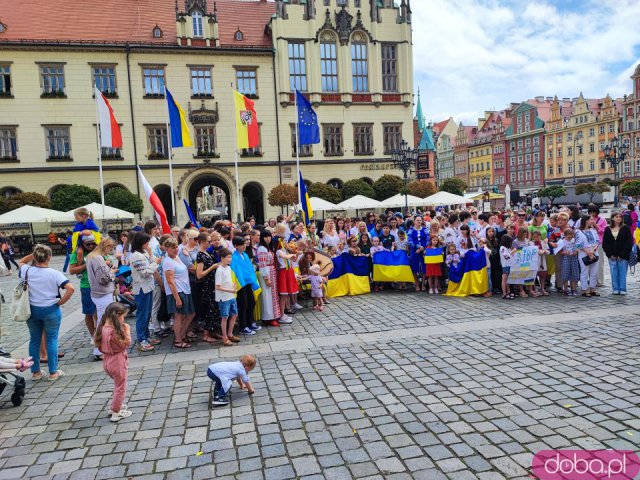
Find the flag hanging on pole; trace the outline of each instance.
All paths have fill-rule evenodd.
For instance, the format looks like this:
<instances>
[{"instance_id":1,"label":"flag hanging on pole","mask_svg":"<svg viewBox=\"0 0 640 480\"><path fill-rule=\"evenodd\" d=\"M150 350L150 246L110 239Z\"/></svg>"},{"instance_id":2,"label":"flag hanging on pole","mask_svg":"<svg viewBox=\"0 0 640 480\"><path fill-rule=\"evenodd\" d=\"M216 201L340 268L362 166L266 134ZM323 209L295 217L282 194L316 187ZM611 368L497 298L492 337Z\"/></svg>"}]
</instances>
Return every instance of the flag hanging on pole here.
<instances>
[{"instance_id":1,"label":"flag hanging on pole","mask_svg":"<svg viewBox=\"0 0 640 480\"><path fill-rule=\"evenodd\" d=\"M171 144L172 148L189 147L193 146L184 110L180 106L174 99L169 90L165 88L166 96L168 107L170 128L171 130Z\"/></svg>"},{"instance_id":2,"label":"flag hanging on pole","mask_svg":"<svg viewBox=\"0 0 640 480\"><path fill-rule=\"evenodd\" d=\"M304 182L301 171L299 173L299 184L300 200L302 211L304 215L304 219L305 225L309 225L311 223L311 219L313 215L313 211L305 182Z\"/></svg>"},{"instance_id":3,"label":"flag hanging on pole","mask_svg":"<svg viewBox=\"0 0 640 480\"><path fill-rule=\"evenodd\" d=\"M113 113L112 108L100 90L94 86L94 93L97 106L99 131L100 147L115 148L122 148L123 144L120 129Z\"/></svg>"},{"instance_id":4,"label":"flag hanging on pole","mask_svg":"<svg viewBox=\"0 0 640 480\"><path fill-rule=\"evenodd\" d=\"M313 109L311 103L296 89L296 99L297 109L298 127L299 145L303 145L316 144L320 143L320 131L318 123L317 115Z\"/></svg>"},{"instance_id":5,"label":"flag hanging on pole","mask_svg":"<svg viewBox=\"0 0 640 480\"><path fill-rule=\"evenodd\" d=\"M259 132L259 128L257 116L255 109L254 102L243 95L239 92L234 90L234 99L237 145L238 150L257 147L260 143Z\"/></svg>"},{"instance_id":6,"label":"flag hanging on pole","mask_svg":"<svg viewBox=\"0 0 640 480\"><path fill-rule=\"evenodd\" d=\"M138 167L139 173L145 194L155 212L156 217L161 226L163 234L170 234L171 230L165 210L156 192L155 192L147 181L140 168ZM172 196L173 192L171 192Z\"/></svg>"}]
</instances>

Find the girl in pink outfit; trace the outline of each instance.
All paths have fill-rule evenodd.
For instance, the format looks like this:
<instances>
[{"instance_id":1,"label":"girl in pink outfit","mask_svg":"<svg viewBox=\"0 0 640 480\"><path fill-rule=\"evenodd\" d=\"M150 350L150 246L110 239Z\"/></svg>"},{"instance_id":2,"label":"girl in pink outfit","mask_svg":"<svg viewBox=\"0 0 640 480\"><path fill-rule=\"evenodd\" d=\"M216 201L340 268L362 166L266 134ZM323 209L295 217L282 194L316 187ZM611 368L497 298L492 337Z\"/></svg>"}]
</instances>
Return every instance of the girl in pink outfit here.
<instances>
[{"instance_id":1,"label":"girl in pink outfit","mask_svg":"<svg viewBox=\"0 0 640 480\"><path fill-rule=\"evenodd\" d=\"M131 344L130 327L124 320L128 310L122 303L113 302L106 309L95 336L95 341L103 355L103 367L105 371L114 381L114 393L110 413L112 422L116 422L121 419L129 417L132 413L124 403L128 372L128 348Z\"/></svg>"}]
</instances>

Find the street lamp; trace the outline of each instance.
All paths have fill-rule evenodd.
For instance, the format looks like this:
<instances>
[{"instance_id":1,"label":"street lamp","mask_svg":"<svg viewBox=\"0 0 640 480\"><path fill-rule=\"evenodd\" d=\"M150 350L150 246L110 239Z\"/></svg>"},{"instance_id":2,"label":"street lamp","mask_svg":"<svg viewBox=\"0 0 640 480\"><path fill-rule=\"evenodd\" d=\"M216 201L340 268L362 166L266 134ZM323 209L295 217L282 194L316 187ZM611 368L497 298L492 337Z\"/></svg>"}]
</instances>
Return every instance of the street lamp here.
<instances>
[{"instance_id":1,"label":"street lamp","mask_svg":"<svg viewBox=\"0 0 640 480\"><path fill-rule=\"evenodd\" d=\"M419 152L417 148L411 149L406 141L403 138L399 149L392 150L391 154L394 167L403 171L405 192L405 214L408 209L408 198L407 194L408 174L411 173L412 168L417 168L418 156Z\"/></svg>"},{"instance_id":2,"label":"street lamp","mask_svg":"<svg viewBox=\"0 0 640 480\"><path fill-rule=\"evenodd\" d=\"M614 170L614 179L616 180L614 196L614 207L618 207L618 187L617 183L618 177L618 165L623 162L627 156L629 147L616 136L610 141L610 143L604 146L602 150L604 154L605 160L609 162Z\"/></svg>"},{"instance_id":3,"label":"street lamp","mask_svg":"<svg viewBox=\"0 0 640 480\"><path fill-rule=\"evenodd\" d=\"M573 145L573 180L574 188L575 190L576 180L576 153L577 155L576 145L577 141L582 139L583 137L582 131L578 131L575 136L574 138Z\"/></svg>"}]
</instances>

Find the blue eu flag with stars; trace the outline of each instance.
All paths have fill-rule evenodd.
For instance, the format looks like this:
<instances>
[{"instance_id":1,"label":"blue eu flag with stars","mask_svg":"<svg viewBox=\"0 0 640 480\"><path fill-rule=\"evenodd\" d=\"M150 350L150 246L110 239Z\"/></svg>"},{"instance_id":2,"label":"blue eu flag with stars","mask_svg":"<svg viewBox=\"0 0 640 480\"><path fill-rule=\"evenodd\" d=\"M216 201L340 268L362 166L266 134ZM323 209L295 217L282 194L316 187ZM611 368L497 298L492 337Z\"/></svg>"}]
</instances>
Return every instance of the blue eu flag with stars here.
<instances>
[{"instance_id":1,"label":"blue eu flag with stars","mask_svg":"<svg viewBox=\"0 0 640 480\"><path fill-rule=\"evenodd\" d=\"M296 89L297 112L298 118L298 126L299 144L302 145L316 144L320 143L320 131L316 114L313 109L311 103Z\"/></svg>"}]
</instances>

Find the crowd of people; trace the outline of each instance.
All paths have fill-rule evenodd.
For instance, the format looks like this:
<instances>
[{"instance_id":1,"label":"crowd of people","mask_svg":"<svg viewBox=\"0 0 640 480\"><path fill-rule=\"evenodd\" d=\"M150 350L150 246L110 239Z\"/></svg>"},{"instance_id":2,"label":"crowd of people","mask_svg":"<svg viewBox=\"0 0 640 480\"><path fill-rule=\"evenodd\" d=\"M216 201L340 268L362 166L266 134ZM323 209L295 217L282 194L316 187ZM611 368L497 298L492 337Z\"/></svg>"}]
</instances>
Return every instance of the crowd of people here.
<instances>
[{"instance_id":1,"label":"crowd of people","mask_svg":"<svg viewBox=\"0 0 640 480\"><path fill-rule=\"evenodd\" d=\"M501 294L503 299L549 296L553 284L557 293L569 296L599 296L598 287L603 286L605 257L609 262L613 294L626 295L627 268L637 260L636 233L638 217L634 204L605 220L596 205L589 205L584 215L576 205L558 209L510 210L481 213L474 207L452 211L426 211L403 216L400 212L369 213L363 218L335 217L307 225L293 221L295 213L270 219L260 226L252 219L238 225L224 219L204 226L173 227L164 235L152 220L118 236L117 240L101 233L85 209L76 211L77 224L67 240L69 273L79 277L82 310L96 362L102 360L119 393L111 412L115 421L128 415L122 403L126 381L126 357L129 328L124 321L125 314L135 314L135 343L141 352L152 351L171 334L175 349L190 349L197 340L228 347L256 334L263 328L291 324L295 314L303 308L297 297L301 292L313 299L313 311L322 312L329 300L326 289L329 259L342 254L374 258L379 251L404 251L414 276L413 286L402 282L372 282L372 292L388 289L424 291L434 295L445 292L449 270L459 265L470 251L485 252L488 289L483 295ZM41 364L47 361L50 381L64 375L58 368L58 334L61 318L60 306L69 300L75 290L63 273L49 267L52 253L50 247L39 244L19 264L22 279L28 278L31 317L27 322L31 336L29 364L34 380L42 378ZM527 284L511 284L510 272L513 255L523 247L537 247L539 257L537 278ZM443 255L438 263L424 262L431 249L441 249Z\"/></svg>"}]
</instances>

